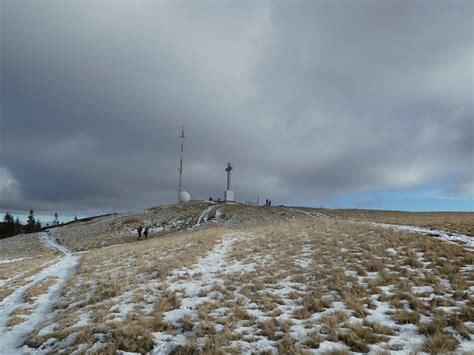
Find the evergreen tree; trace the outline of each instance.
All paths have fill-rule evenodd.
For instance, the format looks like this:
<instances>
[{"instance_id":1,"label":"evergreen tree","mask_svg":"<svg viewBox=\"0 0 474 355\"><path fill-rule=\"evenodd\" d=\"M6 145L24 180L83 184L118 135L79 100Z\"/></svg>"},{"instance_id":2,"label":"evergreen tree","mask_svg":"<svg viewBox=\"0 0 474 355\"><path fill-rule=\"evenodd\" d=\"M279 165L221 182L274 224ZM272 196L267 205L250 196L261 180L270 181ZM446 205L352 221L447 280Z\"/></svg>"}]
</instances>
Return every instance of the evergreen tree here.
<instances>
[{"instance_id":1,"label":"evergreen tree","mask_svg":"<svg viewBox=\"0 0 474 355\"><path fill-rule=\"evenodd\" d=\"M78 219L76 215L74 218L74 221L77 221Z\"/></svg>"},{"instance_id":2,"label":"evergreen tree","mask_svg":"<svg viewBox=\"0 0 474 355\"><path fill-rule=\"evenodd\" d=\"M4 217L3 222L6 224L10 224L8 225L12 224L13 226L14 222L14 219L12 215L11 216L10 212L6 212L5 216Z\"/></svg>"},{"instance_id":3,"label":"evergreen tree","mask_svg":"<svg viewBox=\"0 0 474 355\"><path fill-rule=\"evenodd\" d=\"M13 216L8 212L7 211L3 219L3 234L7 234L7 235L16 233L15 232L15 222Z\"/></svg>"},{"instance_id":4,"label":"evergreen tree","mask_svg":"<svg viewBox=\"0 0 474 355\"><path fill-rule=\"evenodd\" d=\"M55 226L59 225L58 213L56 212L54 215L54 225L57 225Z\"/></svg>"},{"instance_id":5,"label":"evergreen tree","mask_svg":"<svg viewBox=\"0 0 474 355\"><path fill-rule=\"evenodd\" d=\"M38 230L42 229L41 228L41 223L39 219L36 220L35 228Z\"/></svg>"},{"instance_id":6,"label":"evergreen tree","mask_svg":"<svg viewBox=\"0 0 474 355\"><path fill-rule=\"evenodd\" d=\"M33 231L35 230L36 222L34 215L34 211L31 209L30 208L29 215L27 221L27 227L28 231Z\"/></svg>"}]
</instances>

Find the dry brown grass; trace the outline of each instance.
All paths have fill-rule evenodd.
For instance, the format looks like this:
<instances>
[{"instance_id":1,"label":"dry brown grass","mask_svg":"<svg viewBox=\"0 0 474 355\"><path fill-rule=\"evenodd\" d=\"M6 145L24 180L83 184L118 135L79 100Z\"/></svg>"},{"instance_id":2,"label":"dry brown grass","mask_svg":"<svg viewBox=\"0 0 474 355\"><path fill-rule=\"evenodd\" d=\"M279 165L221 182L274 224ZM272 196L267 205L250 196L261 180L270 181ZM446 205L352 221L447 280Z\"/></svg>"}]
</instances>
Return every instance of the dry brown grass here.
<instances>
[{"instance_id":1,"label":"dry brown grass","mask_svg":"<svg viewBox=\"0 0 474 355\"><path fill-rule=\"evenodd\" d=\"M279 328L279 326L278 321L274 318L272 318L272 319L266 322L262 323L259 324L259 328L261 329L261 335L265 335L268 339L273 340L277 340L281 338L275 334Z\"/></svg>"},{"instance_id":2,"label":"dry brown grass","mask_svg":"<svg viewBox=\"0 0 474 355\"><path fill-rule=\"evenodd\" d=\"M319 333L315 332L311 333L305 343L305 346L310 349L315 349L319 348L321 341L321 337Z\"/></svg>"},{"instance_id":3,"label":"dry brown grass","mask_svg":"<svg viewBox=\"0 0 474 355\"><path fill-rule=\"evenodd\" d=\"M0 289L0 301L4 300L7 297L14 292L14 289L12 288L7 287Z\"/></svg>"},{"instance_id":4,"label":"dry brown grass","mask_svg":"<svg viewBox=\"0 0 474 355\"><path fill-rule=\"evenodd\" d=\"M9 320L7 326L10 328L15 326L24 322L24 317L16 316L12 316Z\"/></svg>"},{"instance_id":5,"label":"dry brown grass","mask_svg":"<svg viewBox=\"0 0 474 355\"><path fill-rule=\"evenodd\" d=\"M78 320L78 314L87 310L91 314L87 326L79 330L81 341L94 344L93 335L113 330L114 338L108 342L111 350L149 351L148 334L156 331L189 336L187 344L176 349L176 353L233 353L242 350L231 344L231 340L257 341L260 335L278 343L280 353L303 353L308 349L316 349L322 341L343 341L352 351L365 352L372 343L384 348L389 336L396 336L402 327L413 324L430 338L430 348L439 345L436 338L431 338L441 332L448 332L465 337L470 331L465 324L473 315L468 293L461 288L472 284L467 273L461 271L471 258L469 252L457 246L446 244L432 238L387 230L357 223L312 219L301 214L294 220L269 224L237 226L230 230L244 236L234 242L232 252L226 257L231 262L238 261L242 266L256 265L245 273L217 273L223 282L209 284L197 294L204 299L211 291L213 296L197 306L196 311L172 324L164 321L164 313L179 308L187 296L181 289L171 291L169 283L176 281L201 280L203 275L181 274L167 280L173 270L191 266L202 256L212 249L220 236L229 233L228 229L214 227L177 233L137 243L89 252L65 291L62 304L66 316L58 321L62 329L67 329ZM369 311L376 308L377 300L400 310L387 314L400 325L392 329L366 320ZM445 322L432 327L420 325L420 313L434 318L439 306L453 306L453 315ZM108 310L125 294L131 294L128 303L134 304L133 310L124 320ZM309 336L303 340L291 337L293 323L304 326ZM92 295L84 308L66 308L69 303L86 299L88 294ZM438 295L430 299L429 294L415 290L421 286L432 286ZM308 266L296 263L302 256L302 250L309 246L309 251L304 258L308 260ZM354 315L362 320L360 324L348 323L348 315ZM278 209L265 209L265 217L278 214ZM145 305L154 310L146 315L142 310ZM335 313L331 308L337 304L344 309ZM229 207L228 215L243 207ZM265 314L267 322L253 314ZM146 336L142 339L134 336L138 331ZM237 328L245 328L245 334L237 333ZM397 251L393 254L386 253L388 247ZM67 351L77 349L76 344ZM212 313L219 309L219 316ZM201 339L208 336L207 343Z\"/></svg>"},{"instance_id":6,"label":"dry brown grass","mask_svg":"<svg viewBox=\"0 0 474 355\"><path fill-rule=\"evenodd\" d=\"M149 328L143 326L137 325L124 324L116 327L112 334L113 343L118 350L122 350L132 352L145 353L150 351L153 347L154 342L153 337Z\"/></svg>"},{"instance_id":7,"label":"dry brown grass","mask_svg":"<svg viewBox=\"0 0 474 355\"><path fill-rule=\"evenodd\" d=\"M337 341L338 339L338 330L339 326L348 318L342 313L338 313L337 315L333 316L327 316L322 318L321 327L323 335L324 334L325 334L327 339L331 341Z\"/></svg>"},{"instance_id":8,"label":"dry brown grass","mask_svg":"<svg viewBox=\"0 0 474 355\"><path fill-rule=\"evenodd\" d=\"M418 313L411 311L404 311L400 310L391 315L392 319L399 324L418 324L419 322L420 316Z\"/></svg>"},{"instance_id":9,"label":"dry brown grass","mask_svg":"<svg viewBox=\"0 0 474 355\"><path fill-rule=\"evenodd\" d=\"M38 284L35 286L31 288L26 292L24 297L27 302L31 303L34 299L43 294L47 292L49 288L57 282L58 278L56 277L47 277Z\"/></svg>"},{"instance_id":10,"label":"dry brown grass","mask_svg":"<svg viewBox=\"0 0 474 355\"><path fill-rule=\"evenodd\" d=\"M298 350L295 344L296 343L295 341L289 334L285 334L282 339L278 345L278 351L283 354L299 354L303 352L298 351Z\"/></svg>"},{"instance_id":11,"label":"dry brown grass","mask_svg":"<svg viewBox=\"0 0 474 355\"><path fill-rule=\"evenodd\" d=\"M138 224L142 224L142 218L141 218L138 216L130 216L122 219L122 223L125 224L137 224L138 227Z\"/></svg>"},{"instance_id":12,"label":"dry brown grass","mask_svg":"<svg viewBox=\"0 0 474 355\"><path fill-rule=\"evenodd\" d=\"M326 296L327 297L322 297L321 293L315 292L311 292L310 294L306 295L303 299L303 306L310 314L324 311L327 308L331 306L332 301Z\"/></svg>"},{"instance_id":13,"label":"dry brown grass","mask_svg":"<svg viewBox=\"0 0 474 355\"><path fill-rule=\"evenodd\" d=\"M456 342L452 338L445 334L441 332L437 332L432 335L427 336L424 346L423 350L431 354L441 354L451 352L455 350L456 346Z\"/></svg>"},{"instance_id":14,"label":"dry brown grass","mask_svg":"<svg viewBox=\"0 0 474 355\"><path fill-rule=\"evenodd\" d=\"M340 332L338 336L338 338L350 347L352 351L365 353L369 351L369 349L368 345L364 340L360 338L351 330L348 330L350 331L344 333Z\"/></svg>"},{"instance_id":15,"label":"dry brown grass","mask_svg":"<svg viewBox=\"0 0 474 355\"><path fill-rule=\"evenodd\" d=\"M389 335L394 335L395 333L396 332L392 329L386 326L382 325L381 324L365 320L364 320L363 324L364 326L372 328L374 333L378 334Z\"/></svg>"},{"instance_id":16,"label":"dry brown grass","mask_svg":"<svg viewBox=\"0 0 474 355\"><path fill-rule=\"evenodd\" d=\"M33 309L25 307L22 307L15 309L11 316L11 317L8 321L8 322L7 326L10 328L16 325L23 323L25 320L27 315L31 314L32 310Z\"/></svg>"},{"instance_id":17,"label":"dry brown grass","mask_svg":"<svg viewBox=\"0 0 474 355\"><path fill-rule=\"evenodd\" d=\"M343 296L348 306L353 310L355 315L358 317L363 318L367 316L368 314L361 301L355 296L351 293L347 292L343 294Z\"/></svg>"}]
</instances>

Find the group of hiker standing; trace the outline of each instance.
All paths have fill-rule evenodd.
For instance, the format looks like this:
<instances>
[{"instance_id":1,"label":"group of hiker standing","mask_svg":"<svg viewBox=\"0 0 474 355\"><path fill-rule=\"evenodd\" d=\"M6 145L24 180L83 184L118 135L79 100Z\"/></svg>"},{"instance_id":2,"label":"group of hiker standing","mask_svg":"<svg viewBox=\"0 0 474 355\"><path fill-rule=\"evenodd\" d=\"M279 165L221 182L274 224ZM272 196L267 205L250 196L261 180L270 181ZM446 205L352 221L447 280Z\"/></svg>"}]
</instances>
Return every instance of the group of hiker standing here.
<instances>
[{"instance_id":1,"label":"group of hiker standing","mask_svg":"<svg viewBox=\"0 0 474 355\"><path fill-rule=\"evenodd\" d=\"M148 238L149 230L149 229L147 226L144 230L142 226L139 226L137 229L138 236L138 240L140 240L142 235L142 231L145 238L146 239Z\"/></svg>"}]
</instances>

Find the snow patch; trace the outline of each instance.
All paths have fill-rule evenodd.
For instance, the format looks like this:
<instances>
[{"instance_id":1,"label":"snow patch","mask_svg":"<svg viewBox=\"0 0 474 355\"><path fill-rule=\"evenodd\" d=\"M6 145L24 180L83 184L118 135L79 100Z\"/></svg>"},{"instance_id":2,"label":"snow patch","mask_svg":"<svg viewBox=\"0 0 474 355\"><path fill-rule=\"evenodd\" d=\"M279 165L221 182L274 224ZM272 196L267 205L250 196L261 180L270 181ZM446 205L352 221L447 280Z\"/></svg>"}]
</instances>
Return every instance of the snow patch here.
<instances>
[{"instance_id":1,"label":"snow patch","mask_svg":"<svg viewBox=\"0 0 474 355\"><path fill-rule=\"evenodd\" d=\"M33 257L25 257L23 258L7 259L0 259L0 264L6 264L13 263L24 260L30 259Z\"/></svg>"}]
</instances>

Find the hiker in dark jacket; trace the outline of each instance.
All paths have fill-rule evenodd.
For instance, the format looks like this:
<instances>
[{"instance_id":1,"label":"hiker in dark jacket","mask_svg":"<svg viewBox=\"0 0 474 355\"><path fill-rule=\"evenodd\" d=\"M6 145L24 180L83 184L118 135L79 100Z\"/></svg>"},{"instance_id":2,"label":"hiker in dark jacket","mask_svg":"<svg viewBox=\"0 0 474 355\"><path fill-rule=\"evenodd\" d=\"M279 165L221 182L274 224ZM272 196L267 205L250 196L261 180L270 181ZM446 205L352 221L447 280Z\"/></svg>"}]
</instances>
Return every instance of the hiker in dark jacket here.
<instances>
[{"instance_id":1,"label":"hiker in dark jacket","mask_svg":"<svg viewBox=\"0 0 474 355\"><path fill-rule=\"evenodd\" d=\"M143 230L142 226L139 226L137 229L138 235L138 239L140 239L142 234L142 230Z\"/></svg>"},{"instance_id":2,"label":"hiker in dark jacket","mask_svg":"<svg viewBox=\"0 0 474 355\"><path fill-rule=\"evenodd\" d=\"M149 229L147 226L144 231L144 236L147 240L148 237Z\"/></svg>"}]
</instances>

